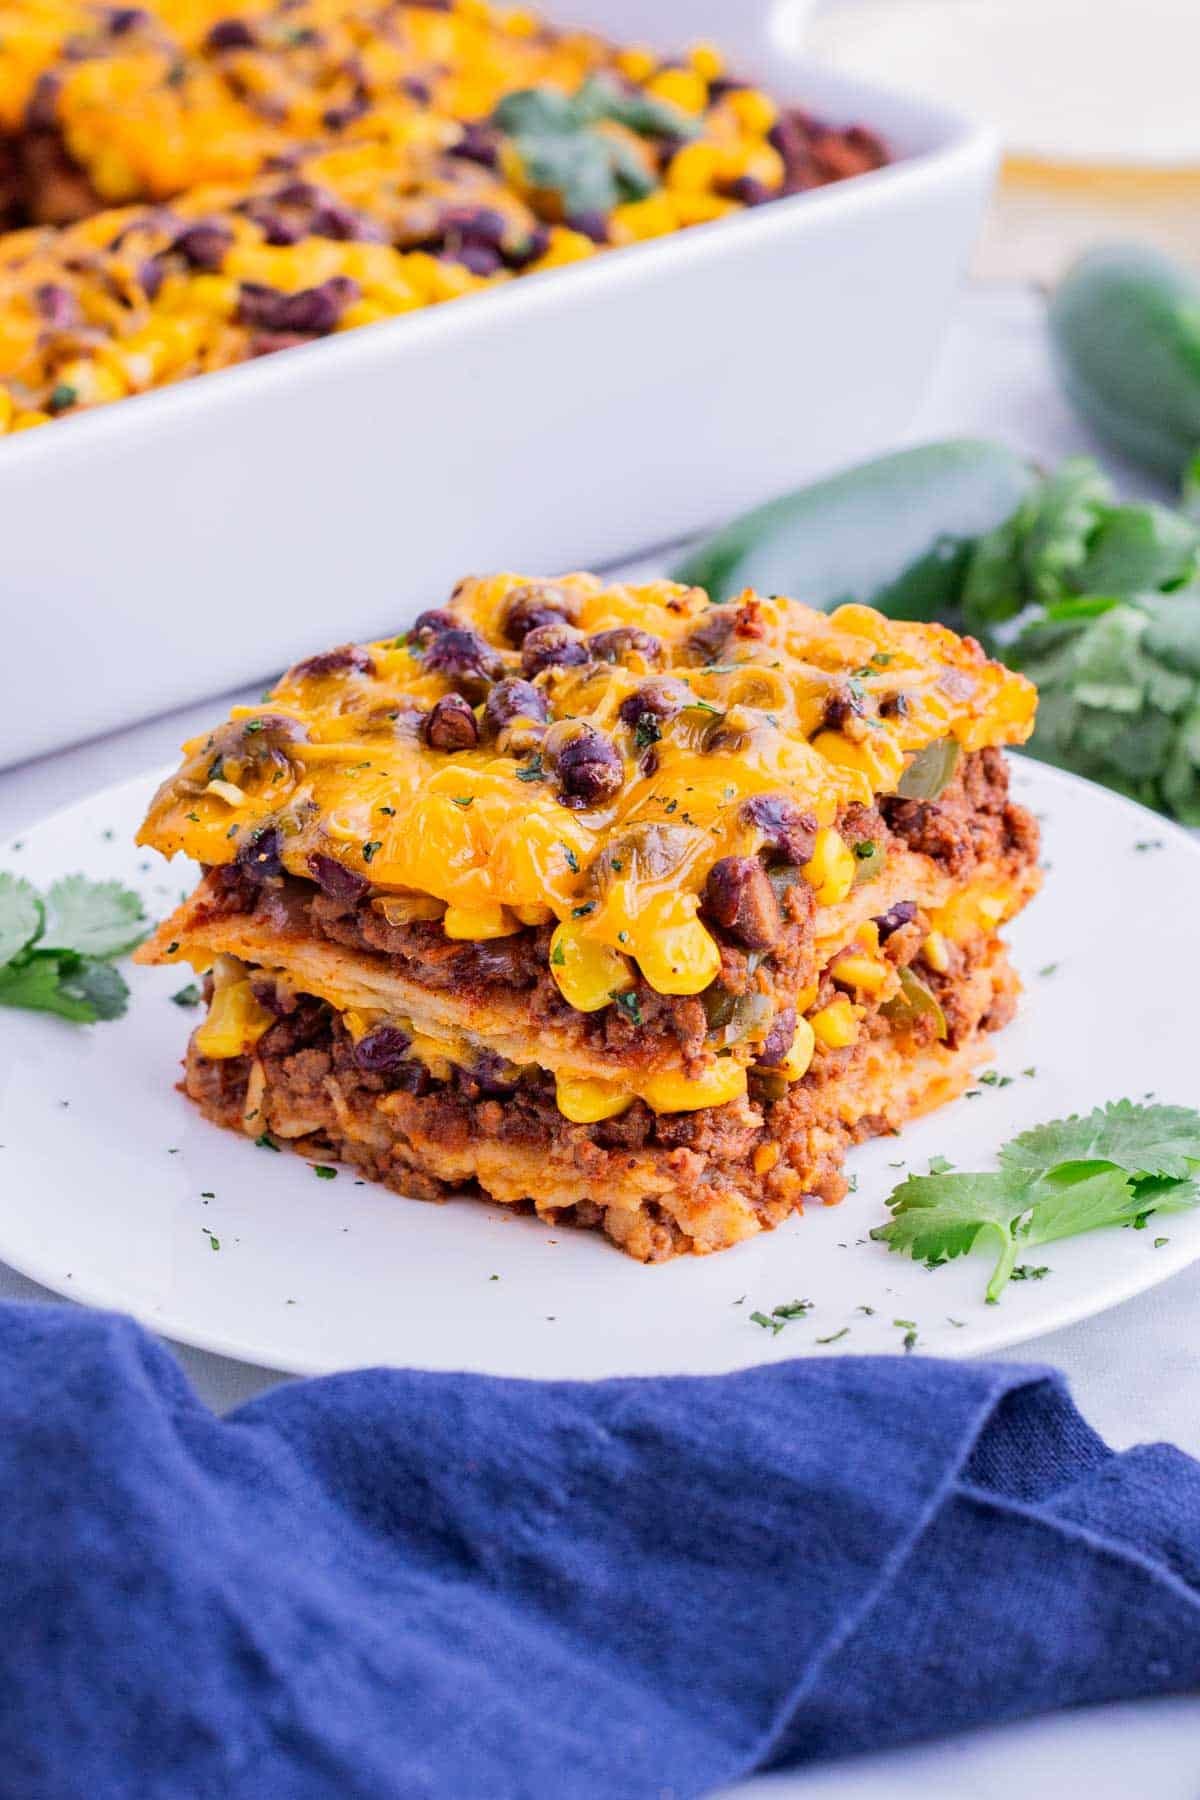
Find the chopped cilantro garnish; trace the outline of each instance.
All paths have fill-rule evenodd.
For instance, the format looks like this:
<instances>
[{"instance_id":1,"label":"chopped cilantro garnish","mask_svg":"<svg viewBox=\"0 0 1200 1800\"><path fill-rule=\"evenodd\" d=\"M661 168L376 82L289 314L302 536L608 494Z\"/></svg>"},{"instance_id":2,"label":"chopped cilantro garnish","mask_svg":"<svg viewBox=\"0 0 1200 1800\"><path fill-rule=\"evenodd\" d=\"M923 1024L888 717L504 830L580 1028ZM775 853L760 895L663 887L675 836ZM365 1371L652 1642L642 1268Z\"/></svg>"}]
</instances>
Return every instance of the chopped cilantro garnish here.
<instances>
[{"instance_id":1,"label":"chopped cilantro garnish","mask_svg":"<svg viewBox=\"0 0 1200 1800\"><path fill-rule=\"evenodd\" d=\"M182 1008L192 1008L199 1004L201 997L200 990L196 984L190 983L178 990L170 997L173 1003Z\"/></svg>"},{"instance_id":2,"label":"chopped cilantro garnish","mask_svg":"<svg viewBox=\"0 0 1200 1800\"><path fill-rule=\"evenodd\" d=\"M51 391L46 402L46 410L55 416L76 404L79 397L77 388L69 383L60 381Z\"/></svg>"},{"instance_id":3,"label":"chopped cilantro garnish","mask_svg":"<svg viewBox=\"0 0 1200 1800\"><path fill-rule=\"evenodd\" d=\"M529 761L526 766L516 771L516 779L525 782L541 781L544 777L544 768L543 759L541 753L535 753Z\"/></svg>"},{"instance_id":4,"label":"chopped cilantro garnish","mask_svg":"<svg viewBox=\"0 0 1200 1800\"><path fill-rule=\"evenodd\" d=\"M661 740L661 732L658 721L652 712L647 711L640 714L635 725L634 740L636 747L643 750L650 747Z\"/></svg>"},{"instance_id":5,"label":"chopped cilantro garnish","mask_svg":"<svg viewBox=\"0 0 1200 1800\"><path fill-rule=\"evenodd\" d=\"M562 843L562 847L567 865L570 871L574 873L578 873L580 867L577 856L572 848L567 843Z\"/></svg>"},{"instance_id":6,"label":"chopped cilantro garnish","mask_svg":"<svg viewBox=\"0 0 1200 1800\"><path fill-rule=\"evenodd\" d=\"M364 861L369 864L382 846L381 840L370 840L362 844L361 849Z\"/></svg>"},{"instance_id":7,"label":"chopped cilantro garnish","mask_svg":"<svg viewBox=\"0 0 1200 1800\"><path fill-rule=\"evenodd\" d=\"M329 1165L314 1164L313 1171L316 1177L325 1180L335 1179L337 1175L337 1170Z\"/></svg>"},{"instance_id":8,"label":"chopped cilantro garnish","mask_svg":"<svg viewBox=\"0 0 1200 1800\"><path fill-rule=\"evenodd\" d=\"M795 1299L772 1308L772 1315L785 1320L790 1320L805 1317L813 1307L813 1302L807 1300Z\"/></svg>"},{"instance_id":9,"label":"chopped cilantro garnish","mask_svg":"<svg viewBox=\"0 0 1200 1800\"><path fill-rule=\"evenodd\" d=\"M609 996L635 1027L641 1027L644 1023L639 1001L635 991L619 992L614 992Z\"/></svg>"},{"instance_id":10,"label":"chopped cilantro garnish","mask_svg":"<svg viewBox=\"0 0 1200 1800\"><path fill-rule=\"evenodd\" d=\"M474 803L474 796L451 796L452 803L463 810L469 809Z\"/></svg>"},{"instance_id":11,"label":"chopped cilantro garnish","mask_svg":"<svg viewBox=\"0 0 1200 1800\"><path fill-rule=\"evenodd\" d=\"M563 943L560 941L553 946L549 959L552 965L556 967L561 967L565 965L566 958Z\"/></svg>"},{"instance_id":12,"label":"chopped cilantro garnish","mask_svg":"<svg viewBox=\"0 0 1200 1800\"><path fill-rule=\"evenodd\" d=\"M831 1344L836 1342L848 1335L850 1328L847 1326L827 1336L817 1338L816 1343L823 1346Z\"/></svg>"},{"instance_id":13,"label":"chopped cilantro garnish","mask_svg":"<svg viewBox=\"0 0 1200 1800\"><path fill-rule=\"evenodd\" d=\"M589 915L595 910L596 904L593 900L572 908L571 916L574 918L581 918Z\"/></svg>"},{"instance_id":14,"label":"chopped cilantro garnish","mask_svg":"<svg viewBox=\"0 0 1200 1800\"><path fill-rule=\"evenodd\" d=\"M262 732L264 728L263 721L257 718L245 722L244 731L248 734L252 735Z\"/></svg>"},{"instance_id":15,"label":"chopped cilantro garnish","mask_svg":"<svg viewBox=\"0 0 1200 1800\"><path fill-rule=\"evenodd\" d=\"M786 1321L782 1318L778 1318L766 1315L760 1311L756 1311L749 1315L750 1321L762 1328L770 1330L776 1336L784 1327Z\"/></svg>"},{"instance_id":16,"label":"chopped cilantro garnish","mask_svg":"<svg viewBox=\"0 0 1200 1800\"><path fill-rule=\"evenodd\" d=\"M1010 1278L1013 1282L1028 1281L1039 1281L1045 1278L1051 1271L1048 1265L1035 1266L1028 1264L1018 1264L1013 1268Z\"/></svg>"},{"instance_id":17,"label":"chopped cilantro garnish","mask_svg":"<svg viewBox=\"0 0 1200 1800\"><path fill-rule=\"evenodd\" d=\"M262 1148L273 1151L279 1152L280 1147L273 1139L268 1132L264 1132L255 1139L256 1146Z\"/></svg>"},{"instance_id":18,"label":"chopped cilantro garnish","mask_svg":"<svg viewBox=\"0 0 1200 1800\"><path fill-rule=\"evenodd\" d=\"M201 1227L201 1231L209 1240L210 1249L215 1252L219 1251L221 1247L219 1236L217 1236L207 1228Z\"/></svg>"}]
</instances>

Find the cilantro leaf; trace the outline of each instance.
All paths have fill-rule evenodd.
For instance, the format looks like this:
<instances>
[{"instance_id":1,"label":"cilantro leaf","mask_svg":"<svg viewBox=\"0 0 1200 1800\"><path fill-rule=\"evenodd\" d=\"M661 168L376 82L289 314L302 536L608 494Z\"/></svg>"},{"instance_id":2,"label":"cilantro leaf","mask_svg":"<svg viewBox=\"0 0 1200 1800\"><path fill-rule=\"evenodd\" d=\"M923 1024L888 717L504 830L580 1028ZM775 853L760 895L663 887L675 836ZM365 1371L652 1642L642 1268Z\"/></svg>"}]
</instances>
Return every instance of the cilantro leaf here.
<instances>
[{"instance_id":1,"label":"cilantro leaf","mask_svg":"<svg viewBox=\"0 0 1200 1800\"><path fill-rule=\"evenodd\" d=\"M894 1212L891 1223L873 1230L870 1236L932 1267L970 1252L981 1232L990 1232L1004 1248L1010 1244L1012 1222L1029 1205L1028 1182L1017 1173L952 1173L909 1177L895 1189L888 1203Z\"/></svg>"},{"instance_id":2,"label":"cilantro leaf","mask_svg":"<svg viewBox=\"0 0 1200 1800\"><path fill-rule=\"evenodd\" d=\"M92 882L80 873L56 881L48 891L45 944L51 948L75 951L84 956L111 957L129 951L146 936L147 928L139 895L115 882Z\"/></svg>"},{"instance_id":3,"label":"cilantro leaf","mask_svg":"<svg viewBox=\"0 0 1200 1800\"><path fill-rule=\"evenodd\" d=\"M990 1173L942 1173L907 1178L890 1196L891 1221L871 1231L872 1238L933 1267L970 1251L983 1239L992 1244L997 1256L985 1297L994 1304L1013 1275L1019 1255L1037 1246L1105 1227L1143 1224L1150 1213L1184 1210L1200 1203L1200 1113L1181 1107L1136 1105L1126 1100L1095 1109L1087 1118L1072 1117L1033 1128L1007 1143L999 1152L1000 1169Z\"/></svg>"},{"instance_id":4,"label":"cilantro leaf","mask_svg":"<svg viewBox=\"0 0 1200 1800\"><path fill-rule=\"evenodd\" d=\"M0 970L39 937L44 924L44 908L34 888L25 880L5 872L0 872Z\"/></svg>"},{"instance_id":5,"label":"cilantro leaf","mask_svg":"<svg viewBox=\"0 0 1200 1800\"><path fill-rule=\"evenodd\" d=\"M1162 1105L1142 1106L1125 1099L1094 1110L1086 1117L1075 1116L1038 1126L1017 1136L1001 1149L998 1159L1004 1169L1038 1175L1053 1165L1099 1162L1109 1163L1135 1177L1161 1176L1182 1180L1192 1173L1192 1164L1200 1164L1200 1116L1190 1108Z\"/></svg>"},{"instance_id":6,"label":"cilantro leaf","mask_svg":"<svg viewBox=\"0 0 1200 1800\"><path fill-rule=\"evenodd\" d=\"M116 1018L125 1012L129 991L120 972L107 963L71 952L39 950L0 971L0 1005L52 1013L73 1022L88 1023Z\"/></svg>"}]
</instances>

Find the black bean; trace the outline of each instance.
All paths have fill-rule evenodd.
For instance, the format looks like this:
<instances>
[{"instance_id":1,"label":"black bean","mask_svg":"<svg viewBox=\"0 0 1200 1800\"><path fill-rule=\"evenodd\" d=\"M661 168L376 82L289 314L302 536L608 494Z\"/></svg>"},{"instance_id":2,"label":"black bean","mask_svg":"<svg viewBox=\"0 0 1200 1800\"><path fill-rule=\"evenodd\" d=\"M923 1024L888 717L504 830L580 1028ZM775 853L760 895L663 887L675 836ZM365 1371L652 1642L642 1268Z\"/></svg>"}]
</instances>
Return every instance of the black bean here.
<instances>
[{"instance_id":1,"label":"black bean","mask_svg":"<svg viewBox=\"0 0 1200 1800\"><path fill-rule=\"evenodd\" d=\"M148 300L152 301L157 298L164 280L164 272L162 264L158 257L151 257L140 264L138 271L138 280Z\"/></svg>"},{"instance_id":2,"label":"black bean","mask_svg":"<svg viewBox=\"0 0 1200 1800\"><path fill-rule=\"evenodd\" d=\"M468 702L457 694L448 694L438 700L429 715L425 725L425 738L431 748L451 752L473 748L478 743L479 733L475 714Z\"/></svg>"},{"instance_id":3,"label":"black bean","mask_svg":"<svg viewBox=\"0 0 1200 1800\"><path fill-rule=\"evenodd\" d=\"M451 147L450 155L473 161L487 168L496 168L499 156L499 139L496 133L475 120L462 123L462 135L458 143Z\"/></svg>"},{"instance_id":4,"label":"black bean","mask_svg":"<svg viewBox=\"0 0 1200 1800\"><path fill-rule=\"evenodd\" d=\"M442 215L439 222L444 240L448 243L456 240L463 243L483 245L495 250L502 250L508 229L507 221L502 213L491 207L460 207L448 208Z\"/></svg>"},{"instance_id":5,"label":"black bean","mask_svg":"<svg viewBox=\"0 0 1200 1800\"><path fill-rule=\"evenodd\" d=\"M148 22L149 15L144 9L137 7L124 7L116 9L109 15L108 28L111 35L117 37L123 36L140 25Z\"/></svg>"},{"instance_id":6,"label":"black bean","mask_svg":"<svg viewBox=\"0 0 1200 1800\"><path fill-rule=\"evenodd\" d=\"M410 646L425 648L436 636L457 626L458 621L454 615L445 609L436 608L426 610L419 614L407 634L407 641Z\"/></svg>"},{"instance_id":7,"label":"black bean","mask_svg":"<svg viewBox=\"0 0 1200 1800\"><path fill-rule=\"evenodd\" d=\"M269 332L325 335L334 329L346 308L360 297L360 285L349 277L335 276L311 288L290 294L259 283L241 283L237 317L243 325Z\"/></svg>"},{"instance_id":8,"label":"black bean","mask_svg":"<svg viewBox=\"0 0 1200 1800\"><path fill-rule=\"evenodd\" d=\"M376 673L376 665L367 651L359 645L347 644L307 659L296 665L288 673L288 680L293 681L327 677L331 675L354 672L373 677Z\"/></svg>"},{"instance_id":9,"label":"black bean","mask_svg":"<svg viewBox=\"0 0 1200 1800\"><path fill-rule=\"evenodd\" d=\"M336 198L328 198L313 210L309 223L310 235L344 242L383 241L385 234L377 224Z\"/></svg>"},{"instance_id":10,"label":"black bean","mask_svg":"<svg viewBox=\"0 0 1200 1800\"><path fill-rule=\"evenodd\" d=\"M674 716L688 703L689 695L683 684L669 680L651 680L644 683L623 701L619 710L619 716L623 723L635 729L642 718L647 716L660 721Z\"/></svg>"},{"instance_id":11,"label":"black bean","mask_svg":"<svg viewBox=\"0 0 1200 1800\"><path fill-rule=\"evenodd\" d=\"M57 123L57 108L62 86L62 75L55 71L47 70L38 76L26 108L24 124L28 130L53 130Z\"/></svg>"},{"instance_id":12,"label":"black bean","mask_svg":"<svg viewBox=\"0 0 1200 1800\"><path fill-rule=\"evenodd\" d=\"M237 863L252 879L260 881L280 876L283 872L281 856L281 835L277 827L267 826L256 832L241 845L236 858Z\"/></svg>"},{"instance_id":13,"label":"black bean","mask_svg":"<svg viewBox=\"0 0 1200 1800\"><path fill-rule=\"evenodd\" d=\"M722 607L712 609L704 621L691 632L686 644L686 649L690 659L699 663L713 662L719 659L735 629L736 617L734 609Z\"/></svg>"},{"instance_id":14,"label":"black bean","mask_svg":"<svg viewBox=\"0 0 1200 1800\"><path fill-rule=\"evenodd\" d=\"M917 907L914 902L898 902L882 915L877 916L874 920L879 932L880 941L884 941L897 930L910 923L917 917Z\"/></svg>"},{"instance_id":15,"label":"black bean","mask_svg":"<svg viewBox=\"0 0 1200 1800\"><path fill-rule=\"evenodd\" d=\"M403 1029L393 1026L380 1026L365 1035L353 1046L354 1061L364 1072L386 1075L395 1074L406 1060L413 1039Z\"/></svg>"},{"instance_id":16,"label":"black bean","mask_svg":"<svg viewBox=\"0 0 1200 1800\"><path fill-rule=\"evenodd\" d=\"M741 810L742 821L762 831L766 847L780 854L787 863L803 865L812 859L818 827L816 818L812 814L802 810L788 796L780 794L760 794L747 799Z\"/></svg>"},{"instance_id":17,"label":"black bean","mask_svg":"<svg viewBox=\"0 0 1200 1800\"><path fill-rule=\"evenodd\" d=\"M483 278L491 277L503 269L503 259L499 251L483 244L466 243L439 253L439 260L457 263L465 267L476 276Z\"/></svg>"},{"instance_id":18,"label":"black bean","mask_svg":"<svg viewBox=\"0 0 1200 1800\"><path fill-rule=\"evenodd\" d=\"M561 748L557 758L557 774L560 786L559 799L566 806L579 809L600 805L618 792L623 782L624 770L620 756L610 739L590 725L585 725Z\"/></svg>"},{"instance_id":19,"label":"black bean","mask_svg":"<svg viewBox=\"0 0 1200 1800\"><path fill-rule=\"evenodd\" d=\"M232 17L215 22L210 29L205 40L207 50L216 51L254 47L256 40L251 28L244 19Z\"/></svg>"},{"instance_id":20,"label":"black bean","mask_svg":"<svg viewBox=\"0 0 1200 1800\"><path fill-rule=\"evenodd\" d=\"M505 260L510 268L521 270L544 255L549 248L551 240L550 231L544 226L538 225L533 228L525 238L507 248L505 252Z\"/></svg>"},{"instance_id":21,"label":"black bean","mask_svg":"<svg viewBox=\"0 0 1200 1800\"><path fill-rule=\"evenodd\" d=\"M614 664L623 664L635 657L651 667L661 667L665 659L665 649L660 639L652 634L635 627L626 626L613 628L593 635L588 640L588 648L593 659Z\"/></svg>"},{"instance_id":22,"label":"black bean","mask_svg":"<svg viewBox=\"0 0 1200 1800\"><path fill-rule=\"evenodd\" d=\"M826 699L823 710L822 722L825 727L832 730L842 730L852 718L863 718L869 710L864 692L851 685L837 687Z\"/></svg>"},{"instance_id":23,"label":"black bean","mask_svg":"<svg viewBox=\"0 0 1200 1800\"><path fill-rule=\"evenodd\" d=\"M521 668L523 676L531 678L545 669L583 665L590 661L588 650L582 634L560 620L550 623L538 625L527 634L522 645Z\"/></svg>"},{"instance_id":24,"label":"black bean","mask_svg":"<svg viewBox=\"0 0 1200 1800\"><path fill-rule=\"evenodd\" d=\"M70 329L79 323L80 313L77 298L70 289L60 283L49 282L38 285L34 293L34 303L39 316L51 328L57 330Z\"/></svg>"},{"instance_id":25,"label":"black bean","mask_svg":"<svg viewBox=\"0 0 1200 1800\"><path fill-rule=\"evenodd\" d=\"M782 919L779 904L765 870L757 858L726 856L715 863L709 872L705 887L704 910L733 940L749 949L768 950L778 944L782 931Z\"/></svg>"},{"instance_id":26,"label":"black bean","mask_svg":"<svg viewBox=\"0 0 1200 1800\"><path fill-rule=\"evenodd\" d=\"M795 1008L785 1007L776 1014L757 1058L759 1064L768 1068L779 1067L791 1049L795 1039L797 1024L797 1014Z\"/></svg>"},{"instance_id":27,"label":"black bean","mask_svg":"<svg viewBox=\"0 0 1200 1800\"><path fill-rule=\"evenodd\" d=\"M599 211L581 211L568 216L565 222L569 228L588 238L596 244L605 244L609 242L609 223L605 214Z\"/></svg>"},{"instance_id":28,"label":"black bean","mask_svg":"<svg viewBox=\"0 0 1200 1800\"><path fill-rule=\"evenodd\" d=\"M509 642L520 646L530 631L544 625L571 621L577 616L578 608L574 600L559 589L549 584L530 584L514 589L508 598L503 617L503 631Z\"/></svg>"},{"instance_id":29,"label":"black bean","mask_svg":"<svg viewBox=\"0 0 1200 1800\"><path fill-rule=\"evenodd\" d=\"M777 197L776 192L758 179L748 176L741 176L731 183L728 191L731 197L747 207L757 207Z\"/></svg>"},{"instance_id":30,"label":"black bean","mask_svg":"<svg viewBox=\"0 0 1200 1800\"><path fill-rule=\"evenodd\" d=\"M312 851L306 860L309 872L325 894L334 900L348 904L354 904L368 892L370 884L363 876L327 854Z\"/></svg>"},{"instance_id":31,"label":"black bean","mask_svg":"<svg viewBox=\"0 0 1200 1800\"><path fill-rule=\"evenodd\" d=\"M440 674L470 697L482 698L490 682L504 673L502 659L479 633L470 628L452 626L433 637L424 651L424 667L430 672Z\"/></svg>"},{"instance_id":32,"label":"black bean","mask_svg":"<svg viewBox=\"0 0 1200 1800\"><path fill-rule=\"evenodd\" d=\"M497 683L489 693L484 710L484 727L489 736L495 736L516 718L524 718L543 723L549 718L548 701L543 690L520 678L508 678Z\"/></svg>"},{"instance_id":33,"label":"black bean","mask_svg":"<svg viewBox=\"0 0 1200 1800\"><path fill-rule=\"evenodd\" d=\"M189 225L176 236L171 245L171 249L181 254L192 268L209 272L219 271L232 244L234 234L229 226L218 220L199 220Z\"/></svg>"}]
</instances>

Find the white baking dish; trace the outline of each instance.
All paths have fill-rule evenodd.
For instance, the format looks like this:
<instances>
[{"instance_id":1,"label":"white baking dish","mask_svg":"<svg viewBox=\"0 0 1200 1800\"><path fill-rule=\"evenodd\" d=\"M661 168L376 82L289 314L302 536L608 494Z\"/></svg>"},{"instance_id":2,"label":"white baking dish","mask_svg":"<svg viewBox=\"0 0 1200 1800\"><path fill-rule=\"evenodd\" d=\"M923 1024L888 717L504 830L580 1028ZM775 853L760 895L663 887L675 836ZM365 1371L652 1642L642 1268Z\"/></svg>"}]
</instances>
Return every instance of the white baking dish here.
<instances>
[{"instance_id":1,"label":"white baking dish","mask_svg":"<svg viewBox=\"0 0 1200 1800\"><path fill-rule=\"evenodd\" d=\"M710 35L777 96L883 132L899 159L892 167L720 222L84 414L0 445L0 522L7 621L0 710L0 766L274 672L289 658L328 642L394 630L466 572L510 566L537 573L604 563L708 526L734 510L884 445L902 429L927 377L992 176L990 135L952 115L810 67L787 48L780 11L761 0L564 0L551 15L668 48Z\"/></svg>"}]
</instances>

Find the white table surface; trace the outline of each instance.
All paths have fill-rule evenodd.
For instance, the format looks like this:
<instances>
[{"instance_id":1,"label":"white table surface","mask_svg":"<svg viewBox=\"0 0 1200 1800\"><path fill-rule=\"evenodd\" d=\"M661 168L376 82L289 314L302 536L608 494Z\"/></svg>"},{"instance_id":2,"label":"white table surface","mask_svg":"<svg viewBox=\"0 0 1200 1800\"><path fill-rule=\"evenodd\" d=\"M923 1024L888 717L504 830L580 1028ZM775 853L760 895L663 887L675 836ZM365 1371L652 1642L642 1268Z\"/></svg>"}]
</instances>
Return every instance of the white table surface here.
<instances>
[{"instance_id":1,"label":"white table surface","mask_svg":"<svg viewBox=\"0 0 1200 1800\"><path fill-rule=\"evenodd\" d=\"M738 1800L953 1800L1040 1800L1065 1793L1069 1781L1086 1778L1090 1800L1196 1800L1200 1793L1200 1698L1073 1713L909 1751L749 1784L737 1790ZM1149 1293L1096 1318L1028 1343L1020 1360L1052 1364L1066 1372L1083 1413L1116 1447L1163 1437L1200 1456L1200 1264ZM911 434L914 441L955 434L1001 437L1049 463L1088 447L1053 386L1041 334L1041 301L1030 289L985 287L966 293L948 338L938 376ZM211 720L221 703L209 702L0 774L0 838L9 838L37 818L102 786L172 759L182 739ZM215 1410L226 1410L282 1379L277 1373L176 1346L197 1391ZM49 1299L49 1293L0 1263L0 1298ZM1125 470L1126 489L1142 485Z\"/></svg>"}]
</instances>

